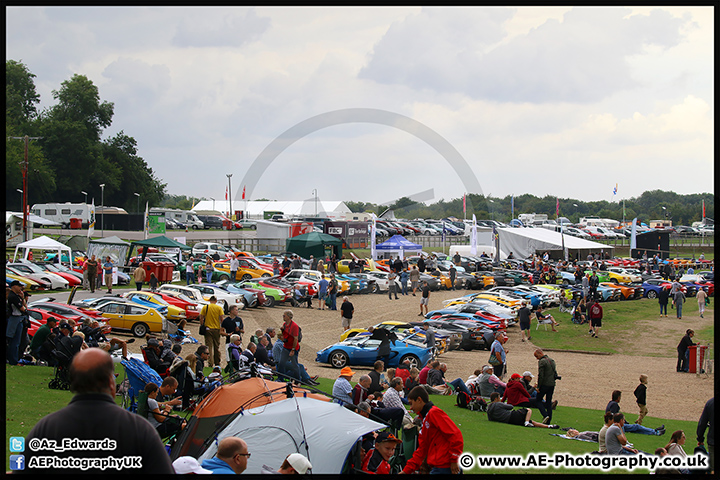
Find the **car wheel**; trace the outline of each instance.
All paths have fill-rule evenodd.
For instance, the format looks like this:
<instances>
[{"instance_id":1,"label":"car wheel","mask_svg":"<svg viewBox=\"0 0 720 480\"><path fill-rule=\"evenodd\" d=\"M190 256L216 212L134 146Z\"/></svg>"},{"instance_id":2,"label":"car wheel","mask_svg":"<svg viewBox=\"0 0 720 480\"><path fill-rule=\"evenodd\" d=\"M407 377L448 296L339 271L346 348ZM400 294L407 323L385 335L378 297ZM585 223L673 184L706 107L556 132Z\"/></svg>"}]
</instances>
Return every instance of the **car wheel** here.
<instances>
[{"instance_id":1,"label":"car wheel","mask_svg":"<svg viewBox=\"0 0 720 480\"><path fill-rule=\"evenodd\" d=\"M613 278L612 277L611 282L617 285L619 283L618 280L619 279Z\"/></svg>"},{"instance_id":2,"label":"car wheel","mask_svg":"<svg viewBox=\"0 0 720 480\"><path fill-rule=\"evenodd\" d=\"M223 301L223 310L226 315L229 313L229 307L227 301Z\"/></svg>"},{"instance_id":3,"label":"car wheel","mask_svg":"<svg viewBox=\"0 0 720 480\"><path fill-rule=\"evenodd\" d=\"M252 279L252 276L249 274L243 274L241 278L242 281L247 281Z\"/></svg>"},{"instance_id":4,"label":"car wheel","mask_svg":"<svg viewBox=\"0 0 720 480\"><path fill-rule=\"evenodd\" d=\"M271 275L267 273L263 274L262 273L261 278L267 278L271 277Z\"/></svg>"},{"instance_id":5,"label":"car wheel","mask_svg":"<svg viewBox=\"0 0 720 480\"><path fill-rule=\"evenodd\" d=\"M226 274L222 274L219 278L220 281L229 280L230 278L230 276Z\"/></svg>"},{"instance_id":6,"label":"car wheel","mask_svg":"<svg viewBox=\"0 0 720 480\"><path fill-rule=\"evenodd\" d=\"M245 310L246 309L250 308L250 304L246 298L243 298L243 302L245 306Z\"/></svg>"},{"instance_id":7,"label":"car wheel","mask_svg":"<svg viewBox=\"0 0 720 480\"><path fill-rule=\"evenodd\" d=\"M377 293L377 294L381 293L381 291L380 286L376 283L374 286L373 293Z\"/></svg>"},{"instance_id":8,"label":"car wheel","mask_svg":"<svg viewBox=\"0 0 720 480\"><path fill-rule=\"evenodd\" d=\"M348 361L348 357L346 353L342 351L334 351L329 355L329 360L331 364L334 368L343 368L347 365Z\"/></svg>"},{"instance_id":9,"label":"car wheel","mask_svg":"<svg viewBox=\"0 0 720 480\"><path fill-rule=\"evenodd\" d=\"M274 307L275 303L275 299L273 297L269 296L267 296L264 305L266 307Z\"/></svg>"},{"instance_id":10,"label":"car wheel","mask_svg":"<svg viewBox=\"0 0 720 480\"><path fill-rule=\"evenodd\" d=\"M132 334L136 337L141 338L146 336L149 331L149 330L148 326L144 323L137 323L132 326Z\"/></svg>"},{"instance_id":11,"label":"car wheel","mask_svg":"<svg viewBox=\"0 0 720 480\"><path fill-rule=\"evenodd\" d=\"M563 279L563 281L562 285L567 287L568 285L569 287L569 281L567 279Z\"/></svg>"},{"instance_id":12,"label":"car wheel","mask_svg":"<svg viewBox=\"0 0 720 480\"><path fill-rule=\"evenodd\" d=\"M192 228L193 230L197 230L198 228L198 226L197 225L193 225Z\"/></svg>"},{"instance_id":13,"label":"car wheel","mask_svg":"<svg viewBox=\"0 0 720 480\"><path fill-rule=\"evenodd\" d=\"M653 291L655 290L650 290L647 295L648 298L653 299L657 298L657 292Z\"/></svg>"},{"instance_id":14,"label":"car wheel","mask_svg":"<svg viewBox=\"0 0 720 480\"><path fill-rule=\"evenodd\" d=\"M419 369L420 368L420 362L419 358L415 355L411 354L406 354L408 355L405 355L400 359L399 364L404 364L405 360L409 360L410 363L409 368L413 368L414 367Z\"/></svg>"},{"instance_id":15,"label":"car wheel","mask_svg":"<svg viewBox=\"0 0 720 480\"><path fill-rule=\"evenodd\" d=\"M258 228L254 225L253 224L250 228L252 229L250 230L255 230Z\"/></svg>"}]
</instances>

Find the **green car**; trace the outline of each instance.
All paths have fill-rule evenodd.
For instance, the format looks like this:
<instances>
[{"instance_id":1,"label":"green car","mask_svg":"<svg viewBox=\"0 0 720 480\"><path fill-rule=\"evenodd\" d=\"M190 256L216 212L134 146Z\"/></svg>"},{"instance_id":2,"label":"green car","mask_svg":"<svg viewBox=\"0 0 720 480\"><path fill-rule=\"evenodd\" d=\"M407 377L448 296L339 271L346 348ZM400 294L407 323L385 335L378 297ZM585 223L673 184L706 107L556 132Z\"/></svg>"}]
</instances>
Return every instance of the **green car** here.
<instances>
[{"instance_id":1,"label":"green car","mask_svg":"<svg viewBox=\"0 0 720 480\"><path fill-rule=\"evenodd\" d=\"M612 281L609 276L608 272L604 271L597 270L596 273L600 283L605 282L610 282ZM586 270L585 273L590 275L591 277L593 271L591 270Z\"/></svg>"},{"instance_id":2,"label":"green car","mask_svg":"<svg viewBox=\"0 0 720 480\"><path fill-rule=\"evenodd\" d=\"M262 290L264 292L266 299L264 306L271 307L278 303L284 302L289 299L282 290L266 286L254 281L243 281L234 284L237 288Z\"/></svg>"}]
</instances>

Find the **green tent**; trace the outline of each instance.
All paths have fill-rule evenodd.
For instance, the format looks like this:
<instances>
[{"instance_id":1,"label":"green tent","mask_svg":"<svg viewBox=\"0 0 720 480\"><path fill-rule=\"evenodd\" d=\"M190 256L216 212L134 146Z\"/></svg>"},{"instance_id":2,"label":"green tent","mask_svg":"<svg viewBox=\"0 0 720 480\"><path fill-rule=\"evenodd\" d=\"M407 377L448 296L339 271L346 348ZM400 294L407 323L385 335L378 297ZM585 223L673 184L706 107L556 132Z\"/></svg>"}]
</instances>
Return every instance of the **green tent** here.
<instances>
[{"instance_id":1,"label":"green tent","mask_svg":"<svg viewBox=\"0 0 720 480\"><path fill-rule=\"evenodd\" d=\"M182 250L190 250L191 247L164 236L157 236L142 240L131 242L127 257L126 264L128 263L132 253L133 247L138 247L138 251L139 253L142 247L170 248L178 248ZM142 256L144 259L146 252L146 248L145 248Z\"/></svg>"},{"instance_id":2,"label":"green tent","mask_svg":"<svg viewBox=\"0 0 720 480\"><path fill-rule=\"evenodd\" d=\"M343 241L340 239L331 235L317 232L311 232L306 234L300 235L286 239L286 250L307 259L312 255L317 258L322 258L326 256L326 247L336 254L338 259L342 257L342 249Z\"/></svg>"}]
</instances>

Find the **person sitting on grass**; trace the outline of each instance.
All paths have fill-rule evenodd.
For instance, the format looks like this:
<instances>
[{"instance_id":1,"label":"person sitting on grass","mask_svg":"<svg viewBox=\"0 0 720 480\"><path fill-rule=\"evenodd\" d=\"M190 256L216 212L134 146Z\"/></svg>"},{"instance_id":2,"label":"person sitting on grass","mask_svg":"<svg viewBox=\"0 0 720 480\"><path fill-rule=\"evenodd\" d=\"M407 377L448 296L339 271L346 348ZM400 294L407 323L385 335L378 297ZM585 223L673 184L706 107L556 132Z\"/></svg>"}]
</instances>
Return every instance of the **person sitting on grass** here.
<instances>
[{"instance_id":1,"label":"person sitting on grass","mask_svg":"<svg viewBox=\"0 0 720 480\"><path fill-rule=\"evenodd\" d=\"M488 420L497 422L529 427L559 429L559 425L546 425L542 423L531 420L532 410L527 408L522 408L514 410L512 405L500 402L500 396L497 392L493 392L490 396L491 402L488 406L487 414Z\"/></svg>"},{"instance_id":2,"label":"person sitting on grass","mask_svg":"<svg viewBox=\"0 0 720 480\"><path fill-rule=\"evenodd\" d=\"M501 395L504 394L507 384L503 382L495 375L493 366L489 365L484 365L482 369L482 373L476 381L479 388L480 395L484 397L489 397L494 391Z\"/></svg>"},{"instance_id":3,"label":"person sitting on grass","mask_svg":"<svg viewBox=\"0 0 720 480\"><path fill-rule=\"evenodd\" d=\"M631 423L627 423L624 419L623 424L623 430L627 433L636 433L648 435L656 435L660 436L665 434L665 424L656 429L649 428L642 425ZM611 400L606 407L606 412L610 412L614 414L620 413L619 401L621 400L621 391L617 390L612 391Z\"/></svg>"},{"instance_id":4,"label":"person sitting on grass","mask_svg":"<svg viewBox=\"0 0 720 480\"><path fill-rule=\"evenodd\" d=\"M602 454L607 454L606 440L606 436L607 430L613 423L613 418L614 414L610 412L606 412L604 415L604 425L600 430L598 436L598 442L599 446L598 451Z\"/></svg>"}]
</instances>

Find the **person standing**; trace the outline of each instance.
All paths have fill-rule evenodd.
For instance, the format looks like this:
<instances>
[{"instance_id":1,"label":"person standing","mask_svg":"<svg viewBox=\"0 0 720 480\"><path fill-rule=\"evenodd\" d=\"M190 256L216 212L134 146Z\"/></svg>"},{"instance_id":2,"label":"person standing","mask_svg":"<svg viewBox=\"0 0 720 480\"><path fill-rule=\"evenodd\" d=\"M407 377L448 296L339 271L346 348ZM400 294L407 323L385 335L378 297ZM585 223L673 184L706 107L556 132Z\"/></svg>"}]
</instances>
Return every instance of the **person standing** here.
<instances>
[{"instance_id":1,"label":"person standing","mask_svg":"<svg viewBox=\"0 0 720 480\"><path fill-rule=\"evenodd\" d=\"M330 275L330 279L328 287L328 293L330 300L330 310L337 311L336 302L336 298L338 290L338 283L333 272Z\"/></svg>"},{"instance_id":2,"label":"person standing","mask_svg":"<svg viewBox=\"0 0 720 480\"><path fill-rule=\"evenodd\" d=\"M536 349L534 355L538 362L538 374L537 387L538 393L536 399L538 409L543 417L543 424L550 425L552 418L552 398L557 378L558 378L555 361L546 355L541 349Z\"/></svg>"},{"instance_id":3,"label":"person standing","mask_svg":"<svg viewBox=\"0 0 720 480\"><path fill-rule=\"evenodd\" d=\"M517 317L518 318L521 331L521 341L524 342L526 341L525 337L527 333L527 338L528 342L531 338L530 333L531 318L530 317L530 311L527 300L522 302L522 307L518 310Z\"/></svg>"},{"instance_id":4,"label":"person standing","mask_svg":"<svg viewBox=\"0 0 720 480\"><path fill-rule=\"evenodd\" d=\"M343 296L343 302L340 309L341 311L341 324L344 332L350 329L351 322L353 315L354 311L354 307L347 296Z\"/></svg>"},{"instance_id":5,"label":"person standing","mask_svg":"<svg viewBox=\"0 0 720 480\"><path fill-rule=\"evenodd\" d=\"M420 275L420 273L417 266L413 265L412 269L409 274L409 279L411 283L412 293L413 296L416 296L416 291L418 287Z\"/></svg>"},{"instance_id":6,"label":"person standing","mask_svg":"<svg viewBox=\"0 0 720 480\"><path fill-rule=\"evenodd\" d=\"M593 303L589 309L589 315L591 326L589 333L590 333L592 337L598 338L599 331L602 326L603 311L602 307L599 303L598 297L596 295L593 299Z\"/></svg>"},{"instance_id":7,"label":"person standing","mask_svg":"<svg viewBox=\"0 0 720 480\"><path fill-rule=\"evenodd\" d=\"M67 406L43 418L34 426L26 437L26 441L51 440L59 445L67 438L76 438L112 444L110 449L101 451L86 449L55 451L46 446L39 449L25 451L25 473L41 473L69 474L88 473L97 475L108 474L107 470L101 470L96 463L81 464L92 468L80 470L81 461L112 457L116 459L125 458L138 458L138 462L130 468L128 464L114 472L137 475L174 474L171 461L157 432L145 418L125 410L115 403L116 385L113 360L109 354L97 348L88 348L75 355L69 369L70 389L75 395ZM61 459L75 458L78 462L58 464L40 469L26 467L49 455Z\"/></svg>"},{"instance_id":8,"label":"person standing","mask_svg":"<svg viewBox=\"0 0 720 480\"><path fill-rule=\"evenodd\" d=\"M591 275L589 279L589 293L591 297L596 298L597 296L597 289L599 285L599 279L595 270L593 270Z\"/></svg>"},{"instance_id":9,"label":"person standing","mask_svg":"<svg viewBox=\"0 0 720 480\"><path fill-rule=\"evenodd\" d=\"M206 259L205 268L206 281L207 283L211 283L212 279L213 269L213 263L212 258L208 256Z\"/></svg>"},{"instance_id":10,"label":"person standing","mask_svg":"<svg viewBox=\"0 0 720 480\"><path fill-rule=\"evenodd\" d=\"M648 413L646 397L648 378L648 376L642 373L639 378L640 384L635 388L634 394L636 398L636 402L639 408L639 415L636 424L641 425L643 419Z\"/></svg>"},{"instance_id":11,"label":"person standing","mask_svg":"<svg viewBox=\"0 0 720 480\"><path fill-rule=\"evenodd\" d=\"M688 329L683 337L677 347L678 359L676 369L677 372L689 372L689 347L697 344L692 341L692 339L694 336L694 332L692 329Z\"/></svg>"},{"instance_id":12,"label":"person standing","mask_svg":"<svg viewBox=\"0 0 720 480\"><path fill-rule=\"evenodd\" d=\"M190 285L195 283L195 276L194 267L193 262L194 264L194 259L192 255L190 255L185 265L186 271L186 281L187 285Z\"/></svg>"},{"instance_id":13,"label":"person standing","mask_svg":"<svg viewBox=\"0 0 720 480\"><path fill-rule=\"evenodd\" d=\"M451 290L455 290L455 282L457 271L455 265L451 265L449 270L448 272L451 284Z\"/></svg>"},{"instance_id":14,"label":"person standing","mask_svg":"<svg viewBox=\"0 0 720 480\"><path fill-rule=\"evenodd\" d=\"M84 255L83 259L82 270L83 274L82 287L85 290L89 290L89 286L88 265L88 257Z\"/></svg>"},{"instance_id":15,"label":"person standing","mask_svg":"<svg viewBox=\"0 0 720 480\"><path fill-rule=\"evenodd\" d=\"M714 396L706 402L699 420L696 431L698 446L703 446L705 439L704 440L706 429L708 433L707 438L707 450L709 457L709 468L710 472L714 472L714 408Z\"/></svg>"},{"instance_id":16,"label":"person standing","mask_svg":"<svg viewBox=\"0 0 720 480\"><path fill-rule=\"evenodd\" d=\"M401 290L401 294L406 296L407 294L408 296L408 284L409 274L407 270L408 269L404 267L400 274Z\"/></svg>"},{"instance_id":17,"label":"person standing","mask_svg":"<svg viewBox=\"0 0 720 480\"><path fill-rule=\"evenodd\" d=\"M420 306L420 312L419 316L427 315L428 311L429 297L430 293L430 289L427 283L427 281L423 281L422 292Z\"/></svg>"},{"instance_id":18,"label":"person standing","mask_svg":"<svg viewBox=\"0 0 720 480\"><path fill-rule=\"evenodd\" d=\"M389 272L387 279L388 279L388 291L389 299L392 300L392 296L394 293L396 299L398 299L397 291L397 287L396 283L397 275L394 269Z\"/></svg>"},{"instance_id":19,"label":"person standing","mask_svg":"<svg viewBox=\"0 0 720 480\"><path fill-rule=\"evenodd\" d=\"M423 386L416 386L409 392L408 397L411 409L422 419L421 428L418 438L418 447L400 473L409 474L419 470L425 462L428 466L430 474L460 474L459 458L463 451L464 441L461 431L448 415L442 410L429 401L428 393Z\"/></svg>"},{"instance_id":20,"label":"person standing","mask_svg":"<svg viewBox=\"0 0 720 480\"><path fill-rule=\"evenodd\" d=\"M284 342L277 365L281 368L296 380L300 380L301 376L299 366L298 354L300 346L300 328L293 320L293 312L290 310L285 310L283 317L284 322L282 328Z\"/></svg>"},{"instance_id":21,"label":"person standing","mask_svg":"<svg viewBox=\"0 0 720 480\"><path fill-rule=\"evenodd\" d=\"M391 351L390 342L394 346L397 339L397 337L395 333L383 328L375 328L371 326L367 331L372 334L370 338L380 340L377 353L376 360L382 360L385 366L389 360L389 358Z\"/></svg>"},{"instance_id":22,"label":"person standing","mask_svg":"<svg viewBox=\"0 0 720 480\"><path fill-rule=\"evenodd\" d=\"M244 333L244 324L242 318L238 316L238 305L232 305L229 309L229 314L221 323L222 333L225 337L226 341L226 345L230 343L230 335L236 334L240 336L240 341L242 341L242 336Z\"/></svg>"},{"instance_id":23,"label":"person standing","mask_svg":"<svg viewBox=\"0 0 720 480\"><path fill-rule=\"evenodd\" d=\"M436 348L435 350L436 340L435 333L430 324L426 323L422 325L425 335L425 347L431 349L431 358L435 358L436 354Z\"/></svg>"},{"instance_id":24,"label":"person standing","mask_svg":"<svg viewBox=\"0 0 720 480\"><path fill-rule=\"evenodd\" d=\"M676 292L674 293L673 298L673 303L674 303L677 316L677 319L682 319L682 312L683 304L686 299L686 297L681 288L678 288Z\"/></svg>"},{"instance_id":25,"label":"person standing","mask_svg":"<svg viewBox=\"0 0 720 480\"><path fill-rule=\"evenodd\" d=\"M658 293L658 301L660 308L660 316L667 317L667 307L669 299L669 292L668 287L661 287Z\"/></svg>"},{"instance_id":26,"label":"person standing","mask_svg":"<svg viewBox=\"0 0 720 480\"><path fill-rule=\"evenodd\" d=\"M137 291L142 291L142 286L146 278L146 273L141 263L133 272L133 277L136 284Z\"/></svg>"},{"instance_id":27,"label":"person standing","mask_svg":"<svg viewBox=\"0 0 720 480\"><path fill-rule=\"evenodd\" d=\"M589 300L588 296L589 292L589 274L586 273L582 278L581 282L583 298L587 301Z\"/></svg>"},{"instance_id":28,"label":"person standing","mask_svg":"<svg viewBox=\"0 0 720 480\"><path fill-rule=\"evenodd\" d=\"M421 254L420 257L417 262L417 268L419 272L420 273L421 273L425 272L426 266L425 262L424 255Z\"/></svg>"},{"instance_id":29,"label":"person standing","mask_svg":"<svg viewBox=\"0 0 720 480\"><path fill-rule=\"evenodd\" d=\"M491 357L494 355L496 359L494 364L490 362L493 367L494 373L499 379L503 378L505 372L506 362L506 354L508 350L505 349L503 345L507 341L508 337L502 332L497 332L495 335L495 340L491 345Z\"/></svg>"},{"instance_id":30,"label":"person standing","mask_svg":"<svg viewBox=\"0 0 720 480\"><path fill-rule=\"evenodd\" d=\"M205 342L210 352L208 363L214 366L219 366L221 362L220 346L221 324L221 319L223 315L223 309L217 303L217 299L214 295L210 297L210 304L204 306L200 313L200 323L206 327L205 338Z\"/></svg>"},{"instance_id":31,"label":"person standing","mask_svg":"<svg viewBox=\"0 0 720 480\"><path fill-rule=\"evenodd\" d=\"M98 263L94 254L90 259L85 262L84 267L87 267L87 273L89 288L92 294L94 292L96 287L96 283L98 272Z\"/></svg>"},{"instance_id":32,"label":"person standing","mask_svg":"<svg viewBox=\"0 0 720 480\"><path fill-rule=\"evenodd\" d=\"M328 292L328 287L329 283L326 278L324 274L323 274L321 279L318 284L318 295L319 305L318 309L323 310L325 309L325 302Z\"/></svg>"},{"instance_id":33,"label":"person standing","mask_svg":"<svg viewBox=\"0 0 720 480\"><path fill-rule=\"evenodd\" d=\"M108 289L108 293L112 293L113 277L113 271L114 265L112 261L110 256L107 256L105 261L102 266L104 277L105 284Z\"/></svg>"},{"instance_id":34,"label":"person standing","mask_svg":"<svg viewBox=\"0 0 720 480\"><path fill-rule=\"evenodd\" d=\"M704 318L704 314L707 298L707 294L704 289L705 288L699 288L696 296L697 296L698 305L699 313L701 318Z\"/></svg>"},{"instance_id":35,"label":"person standing","mask_svg":"<svg viewBox=\"0 0 720 480\"><path fill-rule=\"evenodd\" d=\"M233 255L229 263L231 276L230 274L231 282L232 283L233 283L237 281L237 273L239 266L239 261L236 255Z\"/></svg>"},{"instance_id":36,"label":"person standing","mask_svg":"<svg viewBox=\"0 0 720 480\"><path fill-rule=\"evenodd\" d=\"M7 353L6 356L7 362L11 365L17 365L20 357L20 347L24 326L24 322L27 315L27 306L25 300L22 283L14 279L10 284L10 290L7 297L8 316L6 326Z\"/></svg>"}]
</instances>

